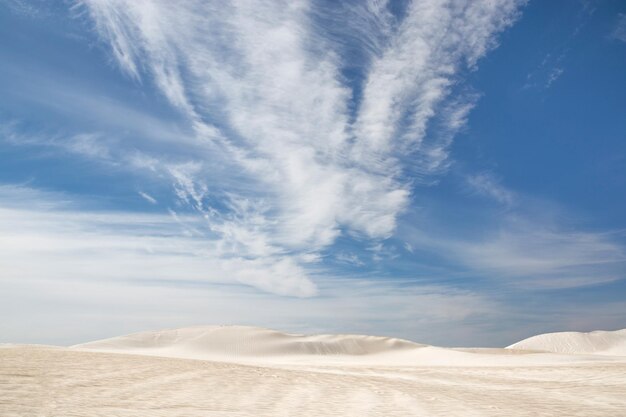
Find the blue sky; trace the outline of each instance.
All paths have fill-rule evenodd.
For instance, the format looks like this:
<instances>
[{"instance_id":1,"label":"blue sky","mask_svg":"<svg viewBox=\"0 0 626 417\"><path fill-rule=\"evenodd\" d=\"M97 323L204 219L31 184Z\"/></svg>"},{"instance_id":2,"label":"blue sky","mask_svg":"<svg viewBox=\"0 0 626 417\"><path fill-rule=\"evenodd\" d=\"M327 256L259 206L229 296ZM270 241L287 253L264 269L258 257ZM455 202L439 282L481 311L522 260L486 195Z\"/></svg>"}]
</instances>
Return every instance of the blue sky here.
<instances>
[{"instance_id":1,"label":"blue sky","mask_svg":"<svg viewBox=\"0 0 626 417\"><path fill-rule=\"evenodd\" d=\"M433 344L503 346L538 332L624 328L626 313L626 76L626 5L619 1L347 1L182 1L85 0L60 2L0 0L0 323L1 342L72 343L142 330L202 324L247 324L300 332L343 332L391 335Z\"/></svg>"}]
</instances>

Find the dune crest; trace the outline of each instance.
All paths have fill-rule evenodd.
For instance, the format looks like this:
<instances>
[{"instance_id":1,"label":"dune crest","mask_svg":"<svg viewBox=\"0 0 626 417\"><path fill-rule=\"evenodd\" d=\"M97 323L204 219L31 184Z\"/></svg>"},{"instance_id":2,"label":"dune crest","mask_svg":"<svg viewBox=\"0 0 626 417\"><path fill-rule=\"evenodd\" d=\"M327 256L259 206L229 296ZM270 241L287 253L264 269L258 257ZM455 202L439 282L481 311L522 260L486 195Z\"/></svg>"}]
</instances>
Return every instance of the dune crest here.
<instances>
[{"instance_id":1,"label":"dune crest","mask_svg":"<svg viewBox=\"0 0 626 417\"><path fill-rule=\"evenodd\" d=\"M359 335L309 335L289 334L267 329L244 326L200 326L185 328L144 332L86 343L72 346L73 349L84 349L121 352L203 359L265 359L301 356L319 356L330 357L335 356L360 357L412 350L427 346L396 338Z\"/></svg>"},{"instance_id":2,"label":"dune crest","mask_svg":"<svg viewBox=\"0 0 626 417\"><path fill-rule=\"evenodd\" d=\"M415 343L407 340L386 337L346 334L330 334L310 335L290 334L268 329L244 326L199 326L184 328L144 332L71 346L72 350L93 351L215 361L259 365L305 365L309 366L344 365L425 366L483 366L530 365L587 360L592 362L600 357L594 353L602 352L604 357L608 355L618 356L623 354L623 345L621 341L626 334L626 330L609 337L593 336L595 351L578 341L576 337L564 338L560 336L542 335L514 344L505 349L501 348L481 349L445 348ZM582 353L591 353L584 356L569 353Z\"/></svg>"},{"instance_id":3,"label":"dune crest","mask_svg":"<svg viewBox=\"0 0 626 417\"><path fill-rule=\"evenodd\" d=\"M514 349L542 351L565 354L588 354L618 356L626 356L626 329L612 331L574 332L563 332L540 334L520 341L507 347L507 349Z\"/></svg>"}]
</instances>

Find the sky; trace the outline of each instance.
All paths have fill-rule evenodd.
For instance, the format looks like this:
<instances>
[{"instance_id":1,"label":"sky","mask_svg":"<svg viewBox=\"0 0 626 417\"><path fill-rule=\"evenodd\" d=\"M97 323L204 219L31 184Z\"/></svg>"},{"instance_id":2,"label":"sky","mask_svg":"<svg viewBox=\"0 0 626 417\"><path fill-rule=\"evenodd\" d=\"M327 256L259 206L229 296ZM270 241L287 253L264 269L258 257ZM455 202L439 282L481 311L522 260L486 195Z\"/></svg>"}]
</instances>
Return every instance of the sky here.
<instances>
[{"instance_id":1,"label":"sky","mask_svg":"<svg viewBox=\"0 0 626 417\"><path fill-rule=\"evenodd\" d=\"M505 346L540 332L626 328L626 3L619 0L398 0L231 0L58 0L0 0L0 342L68 345L137 331L210 324L242 324L302 333L357 333L393 336L443 346Z\"/></svg>"}]
</instances>

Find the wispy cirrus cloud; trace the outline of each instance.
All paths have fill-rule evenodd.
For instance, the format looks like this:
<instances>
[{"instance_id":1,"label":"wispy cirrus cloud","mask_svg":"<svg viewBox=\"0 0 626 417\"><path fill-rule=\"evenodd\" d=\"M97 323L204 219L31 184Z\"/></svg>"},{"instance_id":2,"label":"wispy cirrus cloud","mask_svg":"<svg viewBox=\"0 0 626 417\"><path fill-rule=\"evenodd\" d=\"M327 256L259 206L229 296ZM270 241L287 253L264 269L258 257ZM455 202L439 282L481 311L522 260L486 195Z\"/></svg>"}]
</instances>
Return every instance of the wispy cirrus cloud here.
<instances>
[{"instance_id":1,"label":"wispy cirrus cloud","mask_svg":"<svg viewBox=\"0 0 626 417\"><path fill-rule=\"evenodd\" d=\"M611 34L614 39L619 40L623 42L626 42L626 14L622 13L621 12L618 16L617 22L613 30L612 34Z\"/></svg>"},{"instance_id":2,"label":"wispy cirrus cloud","mask_svg":"<svg viewBox=\"0 0 626 417\"><path fill-rule=\"evenodd\" d=\"M467 185L469 186L470 191L493 199L502 204L509 206L515 202L516 196L512 191L501 185L498 179L490 172L484 172L466 176Z\"/></svg>"},{"instance_id":3,"label":"wispy cirrus cloud","mask_svg":"<svg viewBox=\"0 0 626 417\"><path fill-rule=\"evenodd\" d=\"M599 285L622 280L626 263L625 234L623 230L600 231L594 230L580 230L567 225L568 221L573 222L572 215L558 208L549 209L544 203L537 204L539 212L535 213L527 209L533 205L526 196L513 194L503 186L491 183L480 176L472 186L476 191L506 206L506 211L483 208L479 215L466 211L464 218L467 223L483 225L478 229L452 228L446 225L434 227L424 223L428 218L416 221L416 225L406 226L400 233L413 250L431 254L446 261L443 275L454 276L457 267L465 274L474 274L492 285L528 290L563 289ZM477 220L477 216L487 216L489 221Z\"/></svg>"},{"instance_id":4,"label":"wispy cirrus cloud","mask_svg":"<svg viewBox=\"0 0 626 417\"><path fill-rule=\"evenodd\" d=\"M626 263L626 253L621 245L616 242L610 234L585 232L569 232L561 230L542 229L531 224L517 223L504 228L489 238L481 241L461 242L447 246L453 249L466 265L492 276L511 280L514 286L530 288L564 288L598 284L622 279L621 271Z\"/></svg>"},{"instance_id":5,"label":"wispy cirrus cloud","mask_svg":"<svg viewBox=\"0 0 626 417\"><path fill-rule=\"evenodd\" d=\"M4 277L8 280L33 280L44 279L52 281L74 280L111 281L161 281L196 282L249 285L276 294L306 297L315 294L316 288L294 258L265 251L262 257L255 251L253 242L245 248L232 246L228 240L212 238L204 226L203 219L195 216L88 210L77 205L71 198L52 193L42 193L35 189L21 186L0 186L0 199L4 202L0 212L2 220L0 246ZM194 228L199 234L187 234L188 228Z\"/></svg>"},{"instance_id":6,"label":"wispy cirrus cloud","mask_svg":"<svg viewBox=\"0 0 626 417\"><path fill-rule=\"evenodd\" d=\"M527 74L526 78L526 82L523 87L525 89L533 88L548 89L562 76L565 71L563 67L567 52L566 48L561 47L556 51L559 53L550 53L546 54L541 63L534 70ZM575 32L572 36L572 39L575 35Z\"/></svg>"},{"instance_id":7,"label":"wispy cirrus cloud","mask_svg":"<svg viewBox=\"0 0 626 417\"><path fill-rule=\"evenodd\" d=\"M262 257L268 254L312 259L342 236L379 241L394 234L398 217L411 201L411 184L405 175L406 169L428 176L445 169L449 144L473 105L475 97L450 97L464 68L473 68L479 59L497 44L496 36L513 22L523 1L505 0L442 3L422 0L409 2L402 14L393 14L386 1L321 7L309 1L186 1L175 4L163 1L87 0L76 3L78 8L86 11L103 41L107 42L120 68L132 78L143 83L154 83L171 104L186 118L206 156L165 164L179 199L202 214L221 241ZM213 177L208 168L218 161L236 168ZM439 124L438 134L427 135L432 124ZM359 75L350 79L347 70ZM149 155L159 161L164 156Z\"/></svg>"},{"instance_id":8,"label":"wispy cirrus cloud","mask_svg":"<svg viewBox=\"0 0 626 417\"><path fill-rule=\"evenodd\" d=\"M43 14L42 9L31 3L24 0L4 0L0 6L5 6L14 13L34 18L40 17Z\"/></svg>"},{"instance_id":9,"label":"wispy cirrus cloud","mask_svg":"<svg viewBox=\"0 0 626 417\"><path fill-rule=\"evenodd\" d=\"M138 191L138 194L145 200L152 204L158 204L158 202L156 198L147 193L142 191Z\"/></svg>"}]
</instances>

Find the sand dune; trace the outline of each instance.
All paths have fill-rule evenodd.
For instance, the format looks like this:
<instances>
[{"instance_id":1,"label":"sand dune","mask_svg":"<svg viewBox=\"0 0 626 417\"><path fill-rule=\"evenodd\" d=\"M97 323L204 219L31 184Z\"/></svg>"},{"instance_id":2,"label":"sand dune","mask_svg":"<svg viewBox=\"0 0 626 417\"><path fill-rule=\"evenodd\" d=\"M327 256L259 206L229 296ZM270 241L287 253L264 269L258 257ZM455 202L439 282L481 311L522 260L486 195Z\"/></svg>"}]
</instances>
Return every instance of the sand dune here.
<instances>
[{"instance_id":1,"label":"sand dune","mask_svg":"<svg viewBox=\"0 0 626 417\"><path fill-rule=\"evenodd\" d=\"M264 359L303 356L328 356L361 357L413 350L425 346L405 340L385 337L354 335L309 335L289 334L267 329L244 326L200 326L178 329L144 332L77 345L71 348L150 354L161 356L200 359Z\"/></svg>"},{"instance_id":2,"label":"sand dune","mask_svg":"<svg viewBox=\"0 0 626 417\"><path fill-rule=\"evenodd\" d=\"M567 354L584 354L626 356L626 329L615 331L595 331L586 333L580 332L564 332L550 333L538 335L528 338L509 346L510 349L516 349L542 351Z\"/></svg>"},{"instance_id":3,"label":"sand dune","mask_svg":"<svg viewBox=\"0 0 626 417\"><path fill-rule=\"evenodd\" d=\"M3 345L0 351L0 416L190 416L423 416L612 416L623 415L626 408L626 356L607 356L604 352L616 352L625 332L593 332L591 338L569 335L563 343L563 334L538 336L531 349L569 346L578 353L584 348L587 354L563 354L513 348L501 349L452 349L435 347L392 338L352 335L293 335L266 329L238 326L206 326L160 331L146 332L82 344L69 348L38 346ZM581 344L580 339L593 341L593 346Z\"/></svg>"},{"instance_id":4,"label":"sand dune","mask_svg":"<svg viewBox=\"0 0 626 417\"><path fill-rule=\"evenodd\" d=\"M585 360L590 361L598 360L593 354L583 358L573 358L567 355L541 354L522 349L456 349L436 347L394 338L360 335L309 335L289 334L267 329L244 326L199 326L186 328L144 332L76 345L70 349L117 353L125 353L185 359L195 359L248 364L280 364L331 365L428 366L494 366L551 364Z\"/></svg>"},{"instance_id":5,"label":"sand dune","mask_svg":"<svg viewBox=\"0 0 626 417\"><path fill-rule=\"evenodd\" d=\"M316 365L335 364L354 365L365 364L396 365L400 366L427 362L433 364L466 363L465 352L456 352L395 338L373 336L341 334L311 335L289 334L267 329L244 326L200 326L185 328L144 332L71 346L71 349L116 353L127 353L185 359L196 359L247 364L299 364Z\"/></svg>"}]
</instances>

